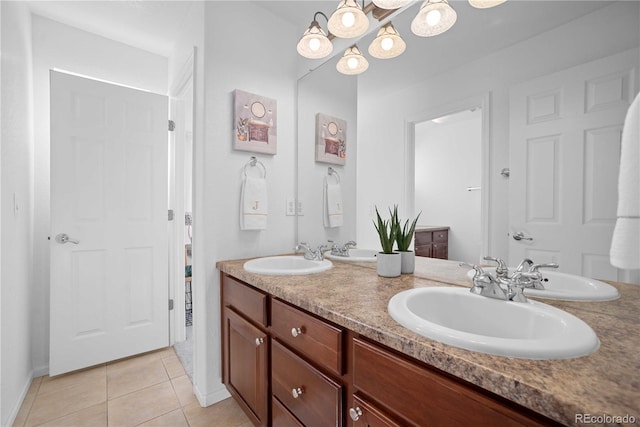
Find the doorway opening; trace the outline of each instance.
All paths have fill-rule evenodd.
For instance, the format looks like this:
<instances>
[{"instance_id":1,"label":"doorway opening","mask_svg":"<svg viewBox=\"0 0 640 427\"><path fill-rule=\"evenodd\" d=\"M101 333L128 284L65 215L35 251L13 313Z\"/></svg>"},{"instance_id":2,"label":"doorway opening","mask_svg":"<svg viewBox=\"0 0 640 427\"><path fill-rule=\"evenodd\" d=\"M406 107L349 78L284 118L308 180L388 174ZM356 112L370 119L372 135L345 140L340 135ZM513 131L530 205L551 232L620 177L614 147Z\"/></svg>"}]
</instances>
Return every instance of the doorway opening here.
<instances>
[{"instance_id":1,"label":"doorway opening","mask_svg":"<svg viewBox=\"0 0 640 427\"><path fill-rule=\"evenodd\" d=\"M448 254L450 259L476 264L481 253L481 163L477 160L481 159L482 113L481 108L473 108L415 124L415 208L417 212L422 212L420 222L430 226L449 226Z\"/></svg>"},{"instance_id":2,"label":"doorway opening","mask_svg":"<svg viewBox=\"0 0 640 427\"><path fill-rule=\"evenodd\" d=\"M406 122L405 199L410 210L416 215L421 212L420 226L449 226L448 259L476 264L489 254L489 187L490 94L483 95L448 105L440 106L410 118Z\"/></svg>"}]
</instances>

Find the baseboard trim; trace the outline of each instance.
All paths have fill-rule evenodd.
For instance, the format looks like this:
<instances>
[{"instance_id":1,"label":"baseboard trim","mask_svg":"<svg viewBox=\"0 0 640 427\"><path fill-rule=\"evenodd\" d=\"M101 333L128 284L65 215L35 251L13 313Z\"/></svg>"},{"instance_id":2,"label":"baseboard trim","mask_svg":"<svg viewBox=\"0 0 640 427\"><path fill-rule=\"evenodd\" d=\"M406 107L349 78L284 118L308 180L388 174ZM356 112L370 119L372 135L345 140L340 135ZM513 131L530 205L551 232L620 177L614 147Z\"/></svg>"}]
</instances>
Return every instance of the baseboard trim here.
<instances>
[{"instance_id":1,"label":"baseboard trim","mask_svg":"<svg viewBox=\"0 0 640 427\"><path fill-rule=\"evenodd\" d=\"M196 385L193 386L193 391L196 397L199 402L201 407L206 407L230 397L231 396L224 384L220 383L211 393L205 394L200 391Z\"/></svg>"},{"instance_id":2,"label":"baseboard trim","mask_svg":"<svg viewBox=\"0 0 640 427\"><path fill-rule=\"evenodd\" d=\"M36 378L41 376L45 376L49 375L49 366L48 364L43 366L35 368L32 372L32 378Z\"/></svg>"},{"instance_id":3,"label":"baseboard trim","mask_svg":"<svg viewBox=\"0 0 640 427\"><path fill-rule=\"evenodd\" d=\"M33 380L36 376L35 374L35 370L33 370L30 375L27 379L20 394L20 396L15 405L8 418L4 420L0 420L2 426L9 426L13 425L19 412L28 392Z\"/></svg>"}]
</instances>

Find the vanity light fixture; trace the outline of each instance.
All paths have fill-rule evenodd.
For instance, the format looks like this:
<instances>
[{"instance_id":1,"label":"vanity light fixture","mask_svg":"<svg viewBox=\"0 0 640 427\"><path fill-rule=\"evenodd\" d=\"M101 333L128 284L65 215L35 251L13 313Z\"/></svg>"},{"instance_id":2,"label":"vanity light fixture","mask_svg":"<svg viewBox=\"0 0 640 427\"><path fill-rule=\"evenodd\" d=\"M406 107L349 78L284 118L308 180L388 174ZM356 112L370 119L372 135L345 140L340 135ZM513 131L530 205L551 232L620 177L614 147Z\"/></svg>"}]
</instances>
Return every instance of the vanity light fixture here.
<instances>
[{"instance_id":1,"label":"vanity light fixture","mask_svg":"<svg viewBox=\"0 0 640 427\"><path fill-rule=\"evenodd\" d=\"M298 53L304 57L311 59L319 59L327 56L333 51L333 45L330 40L317 21L317 16L321 15L328 21L327 16L322 12L319 11L314 14L314 18L310 25L301 38L297 46Z\"/></svg>"},{"instance_id":2,"label":"vanity light fixture","mask_svg":"<svg viewBox=\"0 0 640 427\"><path fill-rule=\"evenodd\" d=\"M400 8L412 2L414 0L372 0L372 1L377 7L388 10L392 10Z\"/></svg>"},{"instance_id":3,"label":"vanity light fixture","mask_svg":"<svg viewBox=\"0 0 640 427\"><path fill-rule=\"evenodd\" d=\"M500 5L501 4L505 2L507 0L468 0L470 5L476 8L482 9L489 8Z\"/></svg>"},{"instance_id":4,"label":"vanity light fixture","mask_svg":"<svg viewBox=\"0 0 640 427\"><path fill-rule=\"evenodd\" d=\"M338 6L331 16L328 21L328 30L337 37L344 38L352 38L357 37L365 33L369 26L369 20L362 8L355 0L341 0Z\"/></svg>"},{"instance_id":5,"label":"vanity light fixture","mask_svg":"<svg viewBox=\"0 0 640 427\"><path fill-rule=\"evenodd\" d=\"M425 0L420 10L412 22L411 29L415 35L423 37L431 37L443 33L452 27L456 21L457 17L457 13L449 4L447 0Z\"/></svg>"},{"instance_id":6,"label":"vanity light fixture","mask_svg":"<svg viewBox=\"0 0 640 427\"><path fill-rule=\"evenodd\" d=\"M368 49L369 54L374 57L380 59L387 59L396 57L403 53L406 48L406 44L390 21L380 29L375 39L373 40Z\"/></svg>"},{"instance_id":7,"label":"vanity light fixture","mask_svg":"<svg viewBox=\"0 0 640 427\"><path fill-rule=\"evenodd\" d=\"M359 74L367 70L369 64L366 58L362 54L356 45L353 45L346 50L342 58L337 62L336 69L340 72L349 75L354 75Z\"/></svg>"}]
</instances>

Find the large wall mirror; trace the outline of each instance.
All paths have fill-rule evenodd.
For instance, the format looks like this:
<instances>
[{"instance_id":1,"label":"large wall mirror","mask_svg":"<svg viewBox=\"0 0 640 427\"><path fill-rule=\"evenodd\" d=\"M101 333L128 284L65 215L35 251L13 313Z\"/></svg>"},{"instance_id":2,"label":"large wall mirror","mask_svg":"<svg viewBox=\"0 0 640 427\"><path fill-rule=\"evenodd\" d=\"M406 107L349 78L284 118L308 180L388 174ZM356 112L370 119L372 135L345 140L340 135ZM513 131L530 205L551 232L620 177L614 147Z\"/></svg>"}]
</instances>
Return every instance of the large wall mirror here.
<instances>
[{"instance_id":1,"label":"large wall mirror","mask_svg":"<svg viewBox=\"0 0 640 427\"><path fill-rule=\"evenodd\" d=\"M356 77L341 75L335 68L335 58L299 80L298 194L303 202L303 215L298 220L298 238L317 245L327 239L342 241L356 239L359 247L377 249L379 244L371 221L377 205L382 211L398 203L401 216L408 219L422 210L422 225L450 226L451 255L461 261L478 262L484 254L500 257L516 264L526 256L541 262L559 262L565 271L605 279L638 281L637 273L617 270L608 263L608 248L615 217L619 139L625 112L638 90L639 3L622 1L510 1L489 9L474 9L466 0L449 2L458 14L453 28L436 37L416 37L409 26L422 2L405 7L390 19L408 46L401 56L386 60L373 59L366 51L377 31L373 30L356 42L371 64L368 70ZM315 116L323 108L336 110L347 119L350 111L347 164L336 167L344 184L345 224L338 231L322 227L322 206L306 198L322 199L321 185L328 166L315 162L312 150ZM569 123L560 139L544 139L555 134L551 126L541 131L542 123L553 123L554 113L563 120L569 104L584 105L590 102L600 106L574 113L592 115L602 108L616 118L605 126L578 128ZM586 251L576 236L597 234L603 237ZM574 222L567 224L567 210L576 207ZM317 105L331 99L344 103L339 106ZM558 170L559 161L575 159ZM519 233L534 240L513 238ZM480 169L467 177L472 165ZM566 188L567 181L576 183L576 188ZM570 145L568 135L579 135ZM335 50L334 54L341 57L343 50ZM586 123L596 116L585 116Z\"/></svg>"}]
</instances>

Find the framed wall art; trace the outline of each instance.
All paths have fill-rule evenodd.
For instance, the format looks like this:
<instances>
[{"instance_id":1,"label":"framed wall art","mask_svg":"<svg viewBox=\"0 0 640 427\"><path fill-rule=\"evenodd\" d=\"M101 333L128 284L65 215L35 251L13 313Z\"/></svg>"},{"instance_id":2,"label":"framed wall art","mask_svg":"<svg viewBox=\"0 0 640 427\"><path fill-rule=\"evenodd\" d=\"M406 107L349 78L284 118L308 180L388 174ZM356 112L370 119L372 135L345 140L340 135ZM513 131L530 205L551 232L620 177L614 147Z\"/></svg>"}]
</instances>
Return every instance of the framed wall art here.
<instances>
[{"instance_id":1,"label":"framed wall art","mask_svg":"<svg viewBox=\"0 0 640 427\"><path fill-rule=\"evenodd\" d=\"M257 153L270 154L277 154L277 101L270 98L235 89L234 94L234 115L233 148L237 150L249 151Z\"/></svg>"},{"instance_id":2,"label":"framed wall art","mask_svg":"<svg viewBox=\"0 0 640 427\"><path fill-rule=\"evenodd\" d=\"M346 139L347 133L347 122L342 119L321 113L317 113L316 118L316 143L315 158L316 162L328 163L332 164L341 165L345 165L347 141Z\"/></svg>"}]
</instances>

